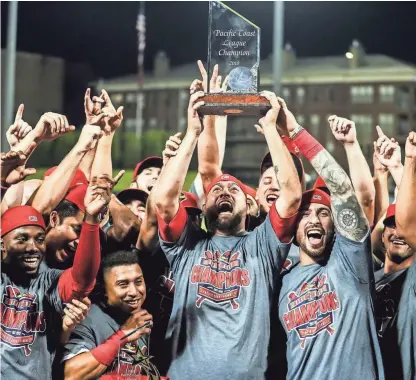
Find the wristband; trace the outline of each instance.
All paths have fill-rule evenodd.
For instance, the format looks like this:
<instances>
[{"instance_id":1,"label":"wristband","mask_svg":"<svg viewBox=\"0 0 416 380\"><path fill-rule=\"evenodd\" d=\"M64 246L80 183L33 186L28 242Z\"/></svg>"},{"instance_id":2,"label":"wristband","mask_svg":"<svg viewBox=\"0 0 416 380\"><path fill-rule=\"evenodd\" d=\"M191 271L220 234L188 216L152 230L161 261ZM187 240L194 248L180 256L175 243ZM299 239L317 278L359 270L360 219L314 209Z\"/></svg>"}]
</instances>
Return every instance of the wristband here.
<instances>
[{"instance_id":1,"label":"wristband","mask_svg":"<svg viewBox=\"0 0 416 380\"><path fill-rule=\"evenodd\" d=\"M296 128L293 132L289 133L290 137L290 139L294 139L296 135L300 133L301 130L303 130L303 127L302 126L298 124Z\"/></svg>"},{"instance_id":2,"label":"wristband","mask_svg":"<svg viewBox=\"0 0 416 380\"><path fill-rule=\"evenodd\" d=\"M123 331L119 330L112 335L103 343L97 347L92 350L91 353L96 360L101 364L106 366L110 366L117 356L121 347L124 346L127 340Z\"/></svg>"},{"instance_id":3,"label":"wristband","mask_svg":"<svg viewBox=\"0 0 416 380\"><path fill-rule=\"evenodd\" d=\"M8 190L6 189L10 188L11 184L10 186L6 181L2 180L1 181L1 186L2 190Z\"/></svg>"},{"instance_id":4,"label":"wristband","mask_svg":"<svg viewBox=\"0 0 416 380\"><path fill-rule=\"evenodd\" d=\"M304 155L307 160L310 161L320 152L325 148L311 135L304 129L302 128L296 135L292 140L298 148L300 152Z\"/></svg>"}]
</instances>

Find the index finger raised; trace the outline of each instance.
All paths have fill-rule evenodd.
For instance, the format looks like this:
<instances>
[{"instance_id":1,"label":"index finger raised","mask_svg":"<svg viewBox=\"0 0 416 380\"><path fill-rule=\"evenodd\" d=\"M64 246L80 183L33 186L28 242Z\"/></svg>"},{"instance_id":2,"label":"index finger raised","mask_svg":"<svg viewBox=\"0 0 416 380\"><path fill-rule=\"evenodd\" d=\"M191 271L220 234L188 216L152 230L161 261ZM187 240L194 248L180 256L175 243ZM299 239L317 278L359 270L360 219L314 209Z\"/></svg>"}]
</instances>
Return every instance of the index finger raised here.
<instances>
[{"instance_id":1,"label":"index finger raised","mask_svg":"<svg viewBox=\"0 0 416 380\"><path fill-rule=\"evenodd\" d=\"M24 104L20 104L16 113L15 119L14 123L16 123L20 120L22 120L24 108Z\"/></svg>"}]
</instances>

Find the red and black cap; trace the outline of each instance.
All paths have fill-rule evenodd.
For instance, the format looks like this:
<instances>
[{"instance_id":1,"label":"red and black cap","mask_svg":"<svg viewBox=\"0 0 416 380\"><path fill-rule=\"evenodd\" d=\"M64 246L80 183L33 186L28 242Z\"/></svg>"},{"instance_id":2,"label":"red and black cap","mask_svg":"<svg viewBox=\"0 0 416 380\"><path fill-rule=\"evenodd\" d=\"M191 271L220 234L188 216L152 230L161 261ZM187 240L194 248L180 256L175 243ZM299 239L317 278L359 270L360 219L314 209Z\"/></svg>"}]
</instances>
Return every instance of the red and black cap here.
<instances>
[{"instance_id":1,"label":"red and black cap","mask_svg":"<svg viewBox=\"0 0 416 380\"><path fill-rule=\"evenodd\" d=\"M124 204L128 203L133 200L138 200L143 202L146 203L149 196L147 192L137 189L129 188L121 191L116 195L117 199L118 199Z\"/></svg>"},{"instance_id":2,"label":"red and black cap","mask_svg":"<svg viewBox=\"0 0 416 380\"><path fill-rule=\"evenodd\" d=\"M190 192L182 191L180 197L180 203L188 210L193 211L198 213L202 213L201 209L198 206L198 200L196 196L192 193Z\"/></svg>"},{"instance_id":3,"label":"red and black cap","mask_svg":"<svg viewBox=\"0 0 416 380\"><path fill-rule=\"evenodd\" d=\"M134 170L133 175L132 182L134 182L139 174L144 170L148 168L153 167L162 168L163 164L163 160L161 157L155 156L149 156L137 164Z\"/></svg>"},{"instance_id":4,"label":"red and black cap","mask_svg":"<svg viewBox=\"0 0 416 380\"><path fill-rule=\"evenodd\" d=\"M70 187L71 188L72 188L79 185L87 185L87 187L89 183L87 178L84 173L81 169L77 169L71 182ZM44 174L43 179L44 179L49 176L56 170L57 166L56 166L47 170Z\"/></svg>"},{"instance_id":5,"label":"red and black cap","mask_svg":"<svg viewBox=\"0 0 416 380\"><path fill-rule=\"evenodd\" d=\"M88 187L87 185L82 184L74 187L67 193L64 199L73 203L83 212L85 213L86 208L85 207L85 197Z\"/></svg>"},{"instance_id":6,"label":"red and black cap","mask_svg":"<svg viewBox=\"0 0 416 380\"><path fill-rule=\"evenodd\" d=\"M317 188L318 189L312 189L307 191L303 193L300 208L301 208L312 203L316 203L324 205L328 207L329 208L331 208L331 200L330 195L323 191Z\"/></svg>"},{"instance_id":7,"label":"red and black cap","mask_svg":"<svg viewBox=\"0 0 416 380\"><path fill-rule=\"evenodd\" d=\"M25 226L37 226L46 231L46 228L44 220L40 212L34 208L27 205L9 208L1 217L1 237L5 236L8 233L15 229Z\"/></svg>"},{"instance_id":8,"label":"red and black cap","mask_svg":"<svg viewBox=\"0 0 416 380\"><path fill-rule=\"evenodd\" d=\"M322 178L323 177L318 176L315 181L314 186L313 184L313 189L319 189L325 192L329 195L330 195L330 192L326 184Z\"/></svg>"},{"instance_id":9,"label":"red and black cap","mask_svg":"<svg viewBox=\"0 0 416 380\"><path fill-rule=\"evenodd\" d=\"M385 219L383 220L383 224L386 226L390 226L394 224L395 224L395 213L396 205L394 204L390 204L387 210Z\"/></svg>"}]
</instances>

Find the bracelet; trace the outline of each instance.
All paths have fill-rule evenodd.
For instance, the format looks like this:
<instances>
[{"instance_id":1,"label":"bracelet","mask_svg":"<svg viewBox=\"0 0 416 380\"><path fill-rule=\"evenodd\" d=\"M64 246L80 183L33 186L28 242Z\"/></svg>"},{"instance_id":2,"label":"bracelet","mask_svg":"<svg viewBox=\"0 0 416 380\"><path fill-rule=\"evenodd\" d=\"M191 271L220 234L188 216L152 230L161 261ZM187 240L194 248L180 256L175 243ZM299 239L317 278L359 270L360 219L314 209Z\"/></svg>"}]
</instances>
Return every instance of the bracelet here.
<instances>
[{"instance_id":1,"label":"bracelet","mask_svg":"<svg viewBox=\"0 0 416 380\"><path fill-rule=\"evenodd\" d=\"M298 124L296 128L293 132L289 133L290 137L290 139L294 139L298 133L299 134L304 128L300 125Z\"/></svg>"},{"instance_id":2,"label":"bracelet","mask_svg":"<svg viewBox=\"0 0 416 380\"><path fill-rule=\"evenodd\" d=\"M1 188L4 190L8 190L6 189L10 188L11 184L10 186L6 181L2 180L1 181Z\"/></svg>"}]
</instances>

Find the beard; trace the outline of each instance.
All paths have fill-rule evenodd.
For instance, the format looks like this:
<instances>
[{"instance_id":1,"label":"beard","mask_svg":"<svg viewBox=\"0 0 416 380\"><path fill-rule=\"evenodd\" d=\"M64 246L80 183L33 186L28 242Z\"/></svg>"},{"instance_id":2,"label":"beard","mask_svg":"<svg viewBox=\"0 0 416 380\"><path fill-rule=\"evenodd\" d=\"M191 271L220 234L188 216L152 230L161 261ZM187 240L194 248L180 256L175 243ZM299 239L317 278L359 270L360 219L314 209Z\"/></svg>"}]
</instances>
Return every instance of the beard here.
<instances>
[{"instance_id":1,"label":"beard","mask_svg":"<svg viewBox=\"0 0 416 380\"><path fill-rule=\"evenodd\" d=\"M214 232L218 230L223 232L232 233L237 230L243 219L243 211L239 212L233 215L229 218L222 218L217 207L214 206L206 210L207 227L209 231Z\"/></svg>"},{"instance_id":2,"label":"beard","mask_svg":"<svg viewBox=\"0 0 416 380\"><path fill-rule=\"evenodd\" d=\"M325 234L322 239L322 243L317 247L312 246L308 239L306 232L298 230L296 236L296 240L301 250L310 257L315 259L318 258L324 260L328 258L333 245L334 237L334 233Z\"/></svg>"},{"instance_id":3,"label":"beard","mask_svg":"<svg viewBox=\"0 0 416 380\"><path fill-rule=\"evenodd\" d=\"M401 250L391 250L388 252L386 252L386 254L389 258L390 260L396 264L400 264L408 259L414 255L415 253L409 246L405 251Z\"/></svg>"}]
</instances>

